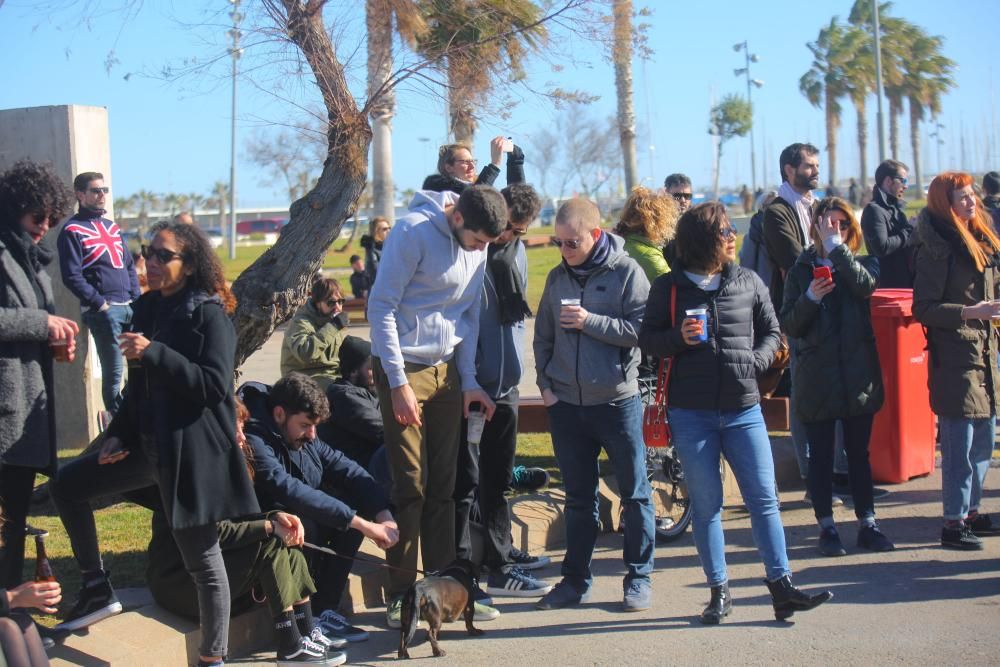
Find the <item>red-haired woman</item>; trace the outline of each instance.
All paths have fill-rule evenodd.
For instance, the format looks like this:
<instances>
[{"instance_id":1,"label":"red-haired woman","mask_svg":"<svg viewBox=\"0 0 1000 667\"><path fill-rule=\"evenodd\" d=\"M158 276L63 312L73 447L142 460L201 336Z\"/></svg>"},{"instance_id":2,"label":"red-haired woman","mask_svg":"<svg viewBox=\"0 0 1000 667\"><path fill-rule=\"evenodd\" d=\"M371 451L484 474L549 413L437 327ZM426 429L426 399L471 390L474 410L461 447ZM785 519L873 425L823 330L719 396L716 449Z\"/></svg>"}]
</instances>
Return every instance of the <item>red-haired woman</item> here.
<instances>
[{"instance_id":1,"label":"red-haired woman","mask_svg":"<svg viewBox=\"0 0 1000 667\"><path fill-rule=\"evenodd\" d=\"M978 535L997 532L988 515L979 513L983 484L993 448L998 395L997 336L991 322L1000 319L1000 301L996 301L1000 271L998 267L1000 241L973 189L973 178L966 173L948 172L938 175L930 185L926 207L920 214L910 244L915 248L914 317L926 327L930 357L929 382L931 408L938 415L942 458L942 489L944 524L941 536L942 546L962 550L983 549Z\"/></svg>"}]
</instances>

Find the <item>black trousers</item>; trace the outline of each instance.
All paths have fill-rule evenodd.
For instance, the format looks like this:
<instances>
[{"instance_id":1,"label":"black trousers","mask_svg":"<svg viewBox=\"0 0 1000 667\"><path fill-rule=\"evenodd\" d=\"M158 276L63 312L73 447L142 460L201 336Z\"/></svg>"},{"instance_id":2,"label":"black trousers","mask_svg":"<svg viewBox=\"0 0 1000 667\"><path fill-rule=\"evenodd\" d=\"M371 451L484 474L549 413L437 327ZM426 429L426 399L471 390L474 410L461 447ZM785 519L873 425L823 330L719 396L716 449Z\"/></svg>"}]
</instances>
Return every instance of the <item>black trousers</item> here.
<instances>
[{"instance_id":1,"label":"black trousers","mask_svg":"<svg viewBox=\"0 0 1000 667\"><path fill-rule=\"evenodd\" d=\"M316 587L316 593L311 598L313 611L317 615L328 609L337 610L349 577L354 561L350 560L356 555L364 537L359 531L350 529L343 531L319 524L311 518L300 516L305 530L305 540L313 544L331 549L340 556L334 556L306 548L304 552Z\"/></svg>"},{"instance_id":2,"label":"black trousers","mask_svg":"<svg viewBox=\"0 0 1000 667\"><path fill-rule=\"evenodd\" d=\"M860 519L874 518L873 482L869 458L869 443L874 416L869 414L834 420L804 423L809 443L809 462L807 482L816 518L820 519L832 516L832 478L834 467L834 445L837 420L842 424L844 449L847 456L849 482L856 516Z\"/></svg>"},{"instance_id":3,"label":"black trousers","mask_svg":"<svg viewBox=\"0 0 1000 667\"><path fill-rule=\"evenodd\" d=\"M29 513L35 477L38 469L18 466L4 465L0 468L0 501L2 505L5 522L2 529L3 546L0 550L0 588L11 589L22 583L22 572L24 563L26 519Z\"/></svg>"},{"instance_id":4,"label":"black trousers","mask_svg":"<svg viewBox=\"0 0 1000 667\"><path fill-rule=\"evenodd\" d=\"M485 535L484 565L496 572L510 563L511 525L509 504L505 493L511 484L516 446L518 417L517 406L517 391L510 397L513 403L498 403L492 419L486 423L479 446L465 442L466 427L463 421L463 441L459 449L454 497L456 513L456 549L458 558L471 559L472 543L470 521L476 504Z\"/></svg>"}]
</instances>

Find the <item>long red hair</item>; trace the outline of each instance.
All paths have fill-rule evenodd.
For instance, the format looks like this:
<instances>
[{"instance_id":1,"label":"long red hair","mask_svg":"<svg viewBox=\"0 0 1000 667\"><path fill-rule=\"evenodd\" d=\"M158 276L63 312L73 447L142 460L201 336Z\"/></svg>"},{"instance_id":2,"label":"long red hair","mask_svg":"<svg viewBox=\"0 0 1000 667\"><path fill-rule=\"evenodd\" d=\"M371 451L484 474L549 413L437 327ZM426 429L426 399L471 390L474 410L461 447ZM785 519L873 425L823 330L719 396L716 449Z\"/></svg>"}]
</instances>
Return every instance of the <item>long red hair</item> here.
<instances>
[{"instance_id":1,"label":"long red hair","mask_svg":"<svg viewBox=\"0 0 1000 667\"><path fill-rule=\"evenodd\" d=\"M945 221L954 226L976 265L979 271L983 271L989 262L989 256L1000 251L1000 239L993 230L991 222L981 202L977 200L977 206L972 219L968 224L956 216L952 208L951 196L954 191L972 185L975 181L970 174L959 172L944 172L933 179L929 187L927 202L928 211L938 220Z\"/></svg>"}]
</instances>

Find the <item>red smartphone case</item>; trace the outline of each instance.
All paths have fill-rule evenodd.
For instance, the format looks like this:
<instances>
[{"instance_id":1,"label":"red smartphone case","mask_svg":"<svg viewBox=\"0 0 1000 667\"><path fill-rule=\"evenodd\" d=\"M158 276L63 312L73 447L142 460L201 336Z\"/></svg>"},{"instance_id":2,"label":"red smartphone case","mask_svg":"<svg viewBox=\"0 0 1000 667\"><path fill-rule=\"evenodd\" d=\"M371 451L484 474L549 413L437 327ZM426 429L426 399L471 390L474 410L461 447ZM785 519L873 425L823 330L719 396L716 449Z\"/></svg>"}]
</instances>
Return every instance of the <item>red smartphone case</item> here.
<instances>
[{"instance_id":1,"label":"red smartphone case","mask_svg":"<svg viewBox=\"0 0 1000 667\"><path fill-rule=\"evenodd\" d=\"M813 272L813 278L816 279L824 278L832 280L832 273L830 267L824 266L814 267Z\"/></svg>"}]
</instances>

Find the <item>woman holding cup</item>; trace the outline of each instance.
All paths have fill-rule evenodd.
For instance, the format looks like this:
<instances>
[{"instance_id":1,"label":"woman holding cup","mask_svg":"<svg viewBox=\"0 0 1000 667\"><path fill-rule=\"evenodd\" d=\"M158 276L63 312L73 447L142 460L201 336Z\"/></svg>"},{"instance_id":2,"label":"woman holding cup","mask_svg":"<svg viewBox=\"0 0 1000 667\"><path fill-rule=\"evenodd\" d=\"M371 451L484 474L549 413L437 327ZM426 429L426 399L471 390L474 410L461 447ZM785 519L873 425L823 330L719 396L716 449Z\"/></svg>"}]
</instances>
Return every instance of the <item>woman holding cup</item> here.
<instances>
[{"instance_id":1,"label":"woman holding cup","mask_svg":"<svg viewBox=\"0 0 1000 667\"><path fill-rule=\"evenodd\" d=\"M4 505L3 548L0 558L0 588L14 589L20 582L24 555L25 525L36 473L54 474L57 462L53 386L53 360L72 361L79 329L74 321L55 315L51 281L44 267L54 259L54 253L39 244L46 232L69 211L72 197L61 181L49 168L23 160L0 175L0 392L6 409L0 417L0 500Z\"/></svg>"},{"instance_id":2,"label":"woman holding cup","mask_svg":"<svg viewBox=\"0 0 1000 667\"><path fill-rule=\"evenodd\" d=\"M832 598L832 593L806 594L792 585L779 509L770 444L760 407L757 377L770 366L781 336L768 291L756 274L735 264L737 235L722 203L712 202L692 207L679 219L676 236L677 260L673 270L653 281L638 341L644 353L673 359L668 399L668 416L674 442L690 491L695 543L711 590L710 602L701 615L701 623L718 624L731 610L721 513L723 503L720 458L724 454L734 474L751 517L753 538L763 561L776 619L784 620L797 611L807 611Z\"/></svg>"}]
</instances>

